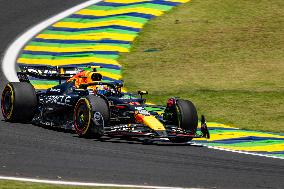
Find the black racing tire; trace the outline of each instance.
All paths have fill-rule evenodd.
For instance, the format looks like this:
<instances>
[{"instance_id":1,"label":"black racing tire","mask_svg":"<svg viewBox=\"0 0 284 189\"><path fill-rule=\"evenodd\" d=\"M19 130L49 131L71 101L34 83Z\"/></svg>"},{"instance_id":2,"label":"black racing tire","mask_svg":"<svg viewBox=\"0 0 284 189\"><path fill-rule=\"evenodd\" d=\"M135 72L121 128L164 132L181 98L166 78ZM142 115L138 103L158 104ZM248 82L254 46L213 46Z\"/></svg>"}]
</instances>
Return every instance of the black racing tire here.
<instances>
[{"instance_id":1,"label":"black racing tire","mask_svg":"<svg viewBox=\"0 0 284 189\"><path fill-rule=\"evenodd\" d=\"M76 132L80 137L89 138L99 138L103 136L104 132L104 127L108 127L110 118L110 113L108 104L106 100L102 98L97 96L89 95L89 96L79 99L75 106L74 111L74 127ZM103 127L98 127L96 123L95 124L96 120L98 120L102 126ZM97 119L95 119L97 115L102 116Z\"/></svg>"},{"instance_id":2,"label":"black racing tire","mask_svg":"<svg viewBox=\"0 0 284 189\"><path fill-rule=\"evenodd\" d=\"M38 102L37 101L37 96L34 87L30 83L24 82L9 82L5 87L2 93L1 103L1 107L3 118L4 116L5 121L12 122L17 122L26 123L32 121L33 117L34 117Z\"/></svg>"},{"instance_id":3,"label":"black racing tire","mask_svg":"<svg viewBox=\"0 0 284 189\"><path fill-rule=\"evenodd\" d=\"M177 123L177 126L190 133L195 134L196 131L198 126L198 116L197 111L195 106L191 101L187 100L178 99L176 103L176 110L175 114ZM186 137L178 137L174 138L169 138L169 140L176 143L187 142L192 140L192 138Z\"/></svg>"}]
</instances>

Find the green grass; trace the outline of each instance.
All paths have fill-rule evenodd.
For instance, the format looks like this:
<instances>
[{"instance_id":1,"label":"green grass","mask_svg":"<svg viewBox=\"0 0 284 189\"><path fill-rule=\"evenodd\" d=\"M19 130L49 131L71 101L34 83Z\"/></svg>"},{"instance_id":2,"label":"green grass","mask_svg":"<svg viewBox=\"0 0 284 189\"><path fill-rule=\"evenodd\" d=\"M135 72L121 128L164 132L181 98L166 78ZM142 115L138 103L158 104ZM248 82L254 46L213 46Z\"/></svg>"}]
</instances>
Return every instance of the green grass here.
<instances>
[{"instance_id":1,"label":"green grass","mask_svg":"<svg viewBox=\"0 0 284 189\"><path fill-rule=\"evenodd\" d=\"M14 181L0 180L0 189L121 189L118 187L83 187L73 186L57 185L43 184L39 183L23 182ZM131 189L130 187L129 189Z\"/></svg>"},{"instance_id":2,"label":"green grass","mask_svg":"<svg viewBox=\"0 0 284 189\"><path fill-rule=\"evenodd\" d=\"M148 90L150 94L148 97L152 102L165 104L167 97L176 96L192 100L196 105L200 114L206 114L209 121L216 121L246 129L269 131L284 132L284 0L269 1L261 0L192 0L192 1L173 9L170 13L149 22L134 43L131 52L123 54L119 61L122 63L125 83L129 91L135 91L139 89Z\"/></svg>"}]
</instances>

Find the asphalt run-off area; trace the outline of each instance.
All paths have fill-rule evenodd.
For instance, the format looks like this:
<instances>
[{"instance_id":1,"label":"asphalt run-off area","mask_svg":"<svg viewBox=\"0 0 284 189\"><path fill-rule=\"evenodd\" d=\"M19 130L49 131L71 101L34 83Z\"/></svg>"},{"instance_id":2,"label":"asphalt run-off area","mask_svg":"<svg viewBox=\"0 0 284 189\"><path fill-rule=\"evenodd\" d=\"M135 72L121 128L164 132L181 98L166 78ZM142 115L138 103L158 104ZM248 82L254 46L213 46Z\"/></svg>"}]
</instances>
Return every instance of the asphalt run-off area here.
<instances>
[{"instance_id":1,"label":"asphalt run-off area","mask_svg":"<svg viewBox=\"0 0 284 189\"><path fill-rule=\"evenodd\" d=\"M144 145L138 142L118 140L114 139L103 141L79 138L73 133L64 132L46 129L28 124L7 123L1 120L0 134L1 138L0 175L5 177L38 179L86 183L105 183L131 185L179 187L222 188L253 188L266 187L279 188L283 186L284 165L283 161L284 145L284 134L270 133L242 130L218 123L208 122L211 132L211 140L196 140L188 144L159 143L154 145ZM12 0L8 2L1 2L1 22L2 28L0 38L2 43L0 44L2 57L1 90L8 81L16 81L15 65L19 64L24 65L79 66L102 65L103 80L112 81L121 81L121 64L117 61L120 52L129 52L132 42L139 34L144 25L151 19L162 15L181 3L187 3L187 0L149 1L151 2L133 0L79 1L74 2L54 0L49 1L33 0L22 2ZM39 80L31 80L36 88L43 89L56 85L55 81Z\"/></svg>"}]
</instances>

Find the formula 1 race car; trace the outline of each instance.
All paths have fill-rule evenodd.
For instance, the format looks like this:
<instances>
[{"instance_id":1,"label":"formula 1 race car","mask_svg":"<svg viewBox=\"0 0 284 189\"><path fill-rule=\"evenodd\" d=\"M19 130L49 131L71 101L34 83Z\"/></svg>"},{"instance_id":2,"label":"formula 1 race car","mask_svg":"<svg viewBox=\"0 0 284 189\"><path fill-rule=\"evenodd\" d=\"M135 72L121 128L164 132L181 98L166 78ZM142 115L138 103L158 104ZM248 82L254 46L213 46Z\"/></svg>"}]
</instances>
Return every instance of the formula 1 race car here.
<instances>
[{"instance_id":1,"label":"formula 1 race car","mask_svg":"<svg viewBox=\"0 0 284 189\"><path fill-rule=\"evenodd\" d=\"M204 116L201 119L201 131L197 132L198 122L198 116L194 104L190 101L177 98L170 98L165 106L148 105L143 96L149 93L146 91L138 91L138 96L131 93L122 92L123 83L117 82L103 81L102 76L97 70L97 66L78 70L73 73L67 73L67 69L61 68L44 68L44 71L41 70L28 68L23 69L18 74L20 82L11 82L7 84L2 93L1 108L5 120L9 122L31 122L36 125L41 125L75 130L78 135L82 137L93 138L99 138L103 136L125 138L132 138L151 140L168 139L173 142L187 142L193 139L202 137L209 138L209 134ZM38 78L52 80L58 80L60 84L56 86L43 91L36 91L30 82L28 77Z\"/></svg>"}]
</instances>

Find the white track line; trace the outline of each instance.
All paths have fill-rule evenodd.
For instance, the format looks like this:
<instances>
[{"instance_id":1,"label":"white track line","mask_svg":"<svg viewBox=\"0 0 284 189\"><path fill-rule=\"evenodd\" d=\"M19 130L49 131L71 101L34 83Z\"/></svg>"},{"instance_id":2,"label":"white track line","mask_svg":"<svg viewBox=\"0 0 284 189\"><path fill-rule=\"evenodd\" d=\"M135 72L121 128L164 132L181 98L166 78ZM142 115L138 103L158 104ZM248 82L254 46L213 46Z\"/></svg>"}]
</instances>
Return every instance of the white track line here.
<instances>
[{"instance_id":1,"label":"white track line","mask_svg":"<svg viewBox=\"0 0 284 189\"><path fill-rule=\"evenodd\" d=\"M82 9L92 5L103 0L90 0L65 11L46 20L28 30L23 34L16 39L8 48L5 53L2 62L2 70L7 80L11 82L15 82L19 81L16 72L15 68L17 59L19 54L24 46L36 35L43 30L49 26L70 15ZM142 188L165 189L180 189L177 187L169 187L155 186L133 185L106 184L100 183L76 182L58 181L48 180L34 179L26 178L10 177L0 176L0 179L4 180L8 180L28 182L41 183L48 184L69 185L78 186L113 187L137 188ZM206 146L209 148L220 150L246 154L261 156L280 159L284 159L284 158L247 152L231 150L224 149L222 148Z\"/></svg>"},{"instance_id":2,"label":"white track line","mask_svg":"<svg viewBox=\"0 0 284 189\"><path fill-rule=\"evenodd\" d=\"M263 157L269 158L280 159L284 160L284 157L279 157L267 154L256 153L252 152L244 151L235 150L227 149L221 147L211 146L204 144L196 142L191 143L194 145L200 145L208 148L211 149L223 151L236 153L243 154L258 156Z\"/></svg>"},{"instance_id":3,"label":"white track line","mask_svg":"<svg viewBox=\"0 0 284 189\"><path fill-rule=\"evenodd\" d=\"M28 42L36 35L43 30L49 26L70 15L82 9L99 2L103 0L90 0L86 2L73 7L65 11L46 20L33 27L28 30L23 34L16 39L8 48L5 53L2 62L2 70L7 80L11 82L19 82L15 68L17 59L22 49L25 45Z\"/></svg>"},{"instance_id":4,"label":"white track line","mask_svg":"<svg viewBox=\"0 0 284 189\"><path fill-rule=\"evenodd\" d=\"M59 14L52 17L33 27L20 36L9 46L4 55L2 63L2 69L4 74L8 81L12 82L16 82L19 81L15 70L16 62L18 56L22 49L25 45L28 42L36 35L43 30L49 26L62 19L78 11L91 5L99 2L103 0L90 0L86 2L78 5ZM203 145L208 147L209 148L220 150L233 152L238 153L247 154L266 157L280 159L284 159L283 157L278 157L267 155L261 154L242 151L238 151L225 149L224 148L214 147L205 145Z\"/></svg>"},{"instance_id":5,"label":"white track line","mask_svg":"<svg viewBox=\"0 0 284 189\"><path fill-rule=\"evenodd\" d=\"M17 59L23 47L36 35L43 30L49 26L70 15L80 10L99 2L103 0L90 0L65 11L46 20L33 27L28 30L23 34L16 39L7 49L4 55L2 62L2 70L7 80L11 82L15 82L19 81L17 75L15 68ZM78 186L111 187L137 188L170 189L181 189L177 187L148 186L142 185L131 185L109 184L98 183L78 182L57 181L51 180L46 180L26 178L0 176L0 180L7 180L18 181L29 182L49 184L66 185Z\"/></svg>"},{"instance_id":6,"label":"white track line","mask_svg":"<svg viewBox=\"0 0 284 189\"><path fill-rule=\"evenodd\" d=\"M111 187L130 188L137 188L156 189L184 189L180 187L170 187L156 186L138 185L132 185L114 184L110 184L96 183L80 182L76 182L58 181L48 180L34 179L26 178L10 177L0 176L0 180L7 180L16 181L29 182L47 184L65 185L78 186L82 186L101 187ZM200 188L186 188L189 189L202 189Z\"/></svg>"},{"instance_id":7,"label":"white track line","mask_svg":"<svg viewBox=\"0 0 284 189\"><path fill-rule=\"evenodd\" d=\"M191 141L187 143L190 144L194 146L201 146L206 147L210 149L218 150L223 151L236 153L250 155L264 157L269 158L280 159L284 160L284 157L273 156L272 154L264 154L252 152L236 150L228 149L220 147L212 146L205 144L207 143L203 143L196 141Z\"/></svg>"}]
</instances>

